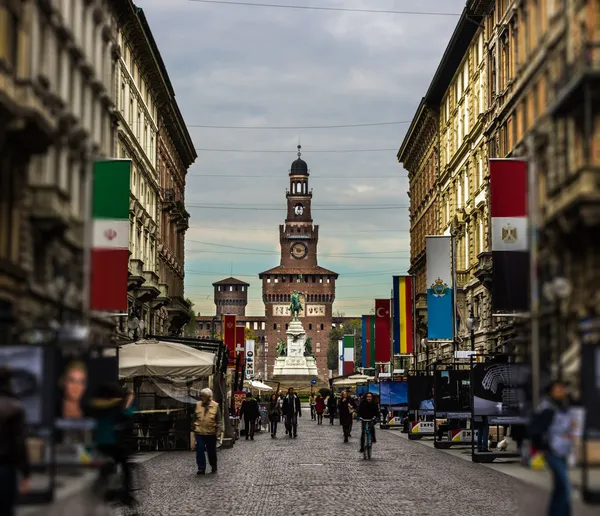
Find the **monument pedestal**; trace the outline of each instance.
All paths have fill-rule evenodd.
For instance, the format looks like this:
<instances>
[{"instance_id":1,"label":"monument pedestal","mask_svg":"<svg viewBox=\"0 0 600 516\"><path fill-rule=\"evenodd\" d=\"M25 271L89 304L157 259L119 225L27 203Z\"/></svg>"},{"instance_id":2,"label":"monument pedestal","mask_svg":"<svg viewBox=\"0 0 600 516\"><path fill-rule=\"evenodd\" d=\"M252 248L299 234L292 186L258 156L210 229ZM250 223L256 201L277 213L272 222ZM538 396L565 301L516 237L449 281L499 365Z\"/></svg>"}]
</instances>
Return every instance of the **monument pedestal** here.
<instances>
[{"instance_id":1,"label":"monument pedestal","mask_svg":"<svg viewBox=\"0 0 600 516\"><path fill-rule=\"evenodd\" d=\"M301 322L297 319L293 319L289 325L287 332L287 356L281 356L277 358L274 367L273 376L275 379L298 378L305 377L316 378L318 373L315 357L309 356L304 356L306 339L306 334Z\"/></svg>"}]
</instances>

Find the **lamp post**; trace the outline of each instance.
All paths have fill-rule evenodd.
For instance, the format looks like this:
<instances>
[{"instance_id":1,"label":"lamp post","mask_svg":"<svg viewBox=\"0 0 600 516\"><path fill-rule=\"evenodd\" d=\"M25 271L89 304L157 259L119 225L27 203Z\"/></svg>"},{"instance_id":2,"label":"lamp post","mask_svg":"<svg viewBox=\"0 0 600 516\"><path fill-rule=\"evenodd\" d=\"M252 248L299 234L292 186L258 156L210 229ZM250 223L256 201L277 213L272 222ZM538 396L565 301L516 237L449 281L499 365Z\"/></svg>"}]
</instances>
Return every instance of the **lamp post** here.
<instances>
[{"instance_id":1,"label":"lamp post","mask_svg":"<svg viewBox=\"0 0 600 516\"><path fill-rule=\"evenodd\" d=\"M562 381L562 356L564 335L563 334L563 307L566 300L570 297L572 290L572 283L566 278L558 276L549 281L544 283L542 289L544 297L551 303L554 303L554 308L555 316L554 318L556 343L558 374L558 379Z\"/></svg>"},{"instance_id":2,"label":"lamp post","mask_svg":"<svg viewBox=\"0 0 600 516\"><path fill-rule=\"evenodd\" d=\"M429 364L429 356L428 339L426 338L422 338L421 341L421 347L425 349L426 356L425 369L426 370L428 370Z\"/></svg>"},{"instance_id":3,"label":"lamp post","mask_svg":"<svg viewBox=\"0 0 600 516\"><path fill-rule=\"evenodd\" d=\"M471 308L469 316L466 320L467 327L470 332L470 336L471 352L475 352L475 332L478 326L478 319L474 316L473 309Z\"/></svg>"}]
</instances>

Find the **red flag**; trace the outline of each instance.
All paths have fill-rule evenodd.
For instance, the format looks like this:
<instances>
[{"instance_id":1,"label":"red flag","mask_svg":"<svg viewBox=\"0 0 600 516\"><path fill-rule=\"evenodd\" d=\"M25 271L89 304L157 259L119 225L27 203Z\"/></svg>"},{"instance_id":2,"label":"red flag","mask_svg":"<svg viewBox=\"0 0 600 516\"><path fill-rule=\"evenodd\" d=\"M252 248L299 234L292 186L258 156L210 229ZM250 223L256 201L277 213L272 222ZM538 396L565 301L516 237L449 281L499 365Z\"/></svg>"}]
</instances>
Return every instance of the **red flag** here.
<instances>
[{"instance_id":1,"label":"red flag","mask_svg":"<svg viewBox=\"0 0 600 516\"><path fill-rule=\"evenodd\" d=\"M231 363L231 358L235 357L236 337L236 329L237 317L234 315L223 315L222 325L223 331L223 342L226 346L229 351L229 363Z\"/></svg>"},{"instance_id":2,"label":"red flag","mask_svg":"<svg viewBox=\"0 0 600 516\"><path fill-rule=\"evenodd\" d=\"M245 341L244 337L245 333L245 326L237 326L236 329L235 347L234 354L230 356L230 365L235 367L235 363L238 353L242 353L240 360L241 362L243 359L243 355L245 348Z\"/></svg>"},{"instance_id":3,"label":"red flag","mask_svg":"<svg viewBox=\"0 0 600 516\"><path fill-rule=\"evenodd\" d=\"M375 321L375 363L389 363L391 360L391 340L390 336L391 328L391 304L390 299L377 299L375 302L375 310L376 314Z\"/></svg>"}]
</instances>

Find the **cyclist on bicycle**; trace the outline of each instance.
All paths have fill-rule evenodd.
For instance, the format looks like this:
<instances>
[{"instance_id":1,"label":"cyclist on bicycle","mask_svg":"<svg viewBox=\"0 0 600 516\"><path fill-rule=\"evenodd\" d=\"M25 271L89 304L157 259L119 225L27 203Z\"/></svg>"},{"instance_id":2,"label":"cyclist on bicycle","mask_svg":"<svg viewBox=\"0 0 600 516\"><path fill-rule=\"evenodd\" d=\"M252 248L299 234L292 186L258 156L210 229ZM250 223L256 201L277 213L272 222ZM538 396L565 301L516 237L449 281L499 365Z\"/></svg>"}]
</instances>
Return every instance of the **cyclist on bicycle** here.
<instances>
[{"instance_id":1,"label":"cyclist on bicycle","mask_svg":"<svg viewBox=\"0 0 600 516\"><path fill-rule=\"evenodd\" d=\"M357 413L358 418L362 420L372 420L368 422L363 421L362 423L361 442L360 453L364 453L365 431L366 424L370 424L371 428L372 443L376 443L375 434L375 421L379 416L379 408L373 397L373 393L367 393L365 397L361 402L358 408Z\"/></svg>"}]
</instances>

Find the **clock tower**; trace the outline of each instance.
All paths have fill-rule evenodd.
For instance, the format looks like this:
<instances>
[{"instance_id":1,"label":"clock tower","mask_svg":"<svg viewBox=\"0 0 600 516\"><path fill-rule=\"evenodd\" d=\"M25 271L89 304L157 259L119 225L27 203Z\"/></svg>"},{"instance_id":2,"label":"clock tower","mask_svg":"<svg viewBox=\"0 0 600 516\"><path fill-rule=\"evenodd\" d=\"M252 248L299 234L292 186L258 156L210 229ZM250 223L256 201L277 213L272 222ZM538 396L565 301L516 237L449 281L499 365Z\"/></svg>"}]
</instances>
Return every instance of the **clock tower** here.
<instances>
[{"instance_id":1,"label":"clock tower","mask_svg":"<svg viewBox=\"0 0 600 516\"><path fill-rule=\"evenodd\" d=\"M281 266L295 268L313 267L317 265L318 226L313 226L311 208L312 192L309 188L309 174L308 167L305 161L301 159L301 146L298 145L298 159L292 163L289 175L290 185L286 192L287 204L287 216L284 225L280 225L279 231L280 235Z\"/></svg>"},{"instance_id":2,"label":"clock tower","mask_svg":"<svg viewBox=\"0 0 600 516\"><path fill-rule=\"evenodd\" d=\"M284 224L279 226L279 237L281 254L280 265L258 274L262 282L266 321L264 347L257 352L255 370L261 373L262 377L270 378L273 373L273 367L277 356L276 347L278 340L286 340L286 331L292 316L289 311L290 298L295 289L299 292L303 309L299 316L307 335L311 340L312 350L315 356L320 377L328 378L327 360L328 336L332 328L332 308L335 297L335 283L339 274L318 265L317 246L318 242L319 226L313 224L311 203L313 194L309 187L309 170L307 164L301 157L301 147L298 145L298 158L292 163L289 174L289 187L286 192L287 212Z\"/></svg>"}]
</instances>

